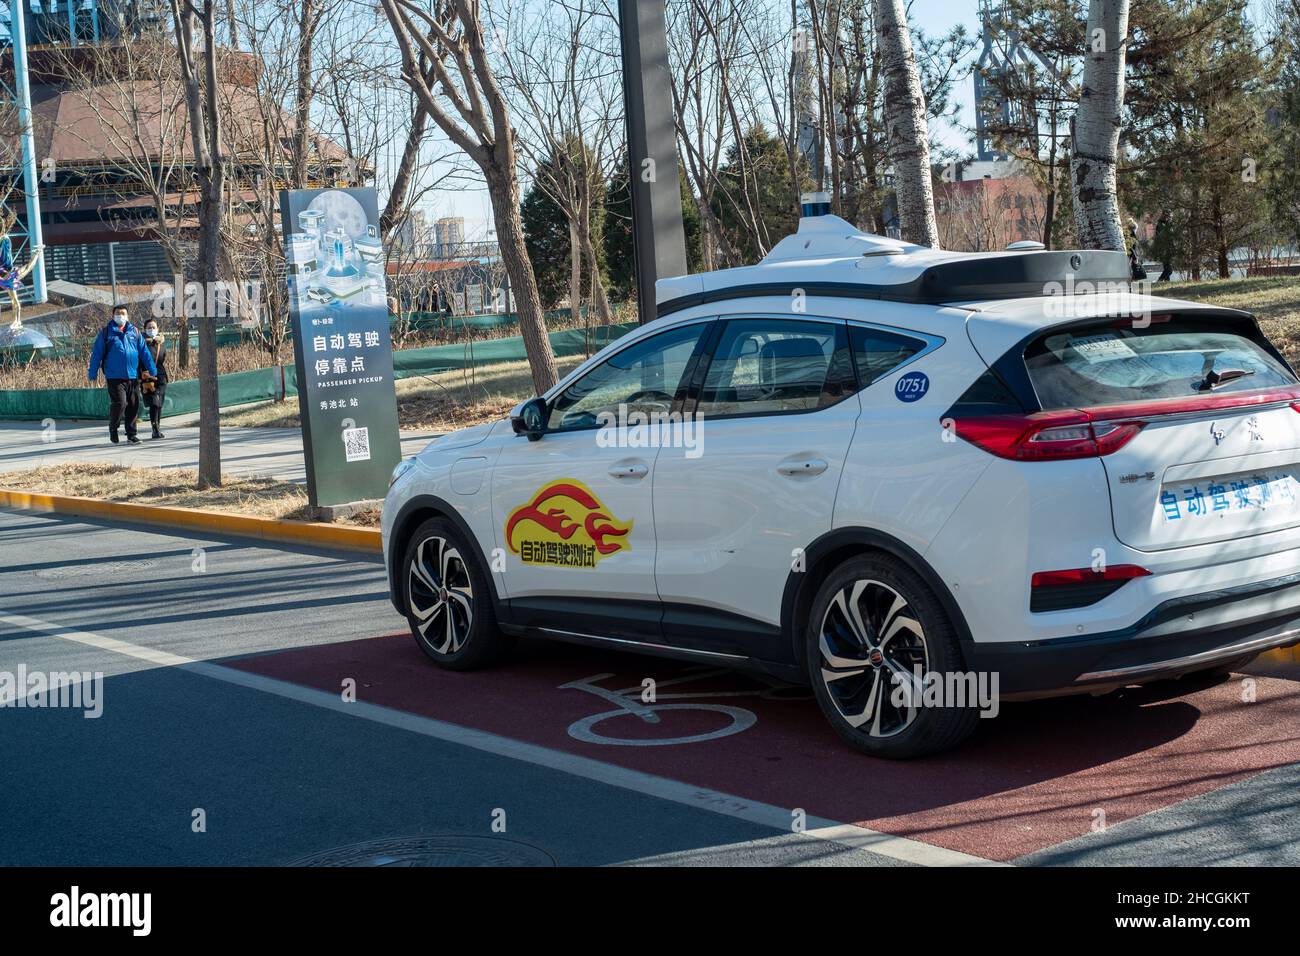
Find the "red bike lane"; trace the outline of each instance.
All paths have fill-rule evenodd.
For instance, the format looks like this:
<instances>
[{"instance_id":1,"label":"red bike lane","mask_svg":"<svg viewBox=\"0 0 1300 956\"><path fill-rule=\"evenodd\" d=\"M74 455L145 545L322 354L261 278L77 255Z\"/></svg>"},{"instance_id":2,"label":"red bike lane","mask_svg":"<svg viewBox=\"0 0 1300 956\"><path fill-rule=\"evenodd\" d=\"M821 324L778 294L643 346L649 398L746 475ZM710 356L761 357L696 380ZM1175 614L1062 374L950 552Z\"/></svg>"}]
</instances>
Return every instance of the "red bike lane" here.
<instances>
[{"instance_id":1,"label":"red bike lane","mask_svg":"<svg viewBox=\"0 0 1300 956\"><path fill-rule=\"evenodd\" d=\"M1082 697L1003 705L1001 716L982 722L974 737L957 752L901 763L860 756L837 739L806 690L769 684L741 674L639 656L527 641L511 664L488 672L456 673L439 670L405 633L224 661L224 666L334 693L354 679L357 699L656 775L921 841L1003 862L1087 834L1103 816L1109 826L1300 760L1300 682L1281 676L1252 676L1254 701L1246 703L1242 678L1169 682L1098 698ZM641 702L646 678L654 681L655 706Z\"/></svg>"}]
</instances>

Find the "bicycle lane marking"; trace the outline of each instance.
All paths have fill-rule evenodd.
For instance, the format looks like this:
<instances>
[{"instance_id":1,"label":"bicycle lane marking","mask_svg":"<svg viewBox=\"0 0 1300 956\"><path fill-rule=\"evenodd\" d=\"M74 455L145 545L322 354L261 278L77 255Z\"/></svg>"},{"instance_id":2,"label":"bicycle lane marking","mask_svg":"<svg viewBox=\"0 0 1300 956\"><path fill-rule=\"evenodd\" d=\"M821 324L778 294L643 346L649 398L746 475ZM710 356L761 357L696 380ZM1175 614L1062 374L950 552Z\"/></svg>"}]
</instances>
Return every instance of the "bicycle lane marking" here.
<instances>
[{"instance_id":1,"label":"bicycle lane marking","mask_svg":"<svg viewBox=\"0 0 1300 956\"><path fill-rule=\"evenodd\" d=\"M790 835L793 816L788 809L481 730L365 701L344 702L340 694L270 677L252 670L199 660L26 616L0 614L0 623L33 633L72 642L167 668L171 668L275 696L569 774L581 778L768 827ZM1005 864L929 844L809 815L804 830L798 835L923 866L1001 866Z\"/></svg>"},{"instance_id":2,"label":"bicycle lane marking","mask_svg":"<svg viewBox=\"0 0 1300 956\"><path fill-rule=\"evenodd\" d=\"M1000 718L981 722L976 736L957 751L913 761L877 761L853 753L835 735L813 702L763 699L752 694L753 683L732 671L729 686L720 679L701 700L741 686L752 689L739 703L756 713L759 721L743 733L681 746L607 746L573 740L567 728L607 707L592 694L559 687L599 671L620 673L620 685L640 686L636 674L656 677L660 688L684 671L679 662L528 641L511 665L485 672L449 673L432 666L406 634L254 657L229 665L333 691L343 677L353 677L366 700L698 785L924 842L974 856L1009 861L1091 832L1101 809L1110 825L1300 760L1300 684L1288 679L1258 677L1258 703L1243 707L1237 682L1206 687L1189 682L1128 691L1102 699L1081 698L1004 706ZM600 725L601 733L621 738L691 736L729 723L722 714L666 712L657 726L629 714Z\"/></svg>"}]
</instances>

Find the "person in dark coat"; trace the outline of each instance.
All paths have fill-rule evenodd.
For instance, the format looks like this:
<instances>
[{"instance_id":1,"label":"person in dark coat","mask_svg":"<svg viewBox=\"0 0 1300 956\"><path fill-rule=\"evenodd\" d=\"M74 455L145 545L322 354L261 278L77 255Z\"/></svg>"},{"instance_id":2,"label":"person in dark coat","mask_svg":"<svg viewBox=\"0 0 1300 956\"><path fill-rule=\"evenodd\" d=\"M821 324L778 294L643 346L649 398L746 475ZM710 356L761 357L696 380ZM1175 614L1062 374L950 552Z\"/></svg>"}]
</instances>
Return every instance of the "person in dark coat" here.
<instances>
[{"instance_id":1,"label":"person in dark coat","mask_svg":"<svg viewBox=\"0 0 1300 956\"><path fill-rule=\"evenodd\" d=\"M128 441L134 444L139 443L136 425L139 406L138 378L141 368L147 368L150 373L156 375L157 369L140 333L130 322L128 307L123 304L115 304L112 310L112 319L97 336L93 347L88 369L88 379L93 385L102 371L105 377L110 399L109 435L113 443L119 443L118 427L124 424Z\"/></svg>"},{"instance_id":2,"label":"person in dark coat","mask_svg":"<svg viewBox=\"0 0 1300 956\"><path fill-rule=\"evenodd\" d=\"M166 437L160 430L161 420L166 388L169 377L166 363L167 357L167 348L164 335L156 319L150 318L145 322L145 347L156 368L156 374L152 375L142 368L140 372L140 385L144 403L148 410L153 439L161 439Z\"/></svg>"}]
</instances>

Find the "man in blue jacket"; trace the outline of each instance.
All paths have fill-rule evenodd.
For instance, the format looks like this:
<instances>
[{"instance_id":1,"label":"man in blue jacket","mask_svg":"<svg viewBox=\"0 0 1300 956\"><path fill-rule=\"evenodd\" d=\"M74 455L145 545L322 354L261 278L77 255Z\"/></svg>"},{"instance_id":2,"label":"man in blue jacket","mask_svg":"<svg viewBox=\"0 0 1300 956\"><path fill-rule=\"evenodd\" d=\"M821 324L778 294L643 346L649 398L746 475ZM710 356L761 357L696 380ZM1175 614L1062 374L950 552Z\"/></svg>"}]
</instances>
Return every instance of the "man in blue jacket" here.
<instances>
[{"instance_id":1,"label":"man in blue jacket","mask_svg":"<svg viewBox=\"0 0 1300 956\"><path fill-rule=\"evenodd\" d=\"M133 444L141 442L136 433L139 404L138 379L140 368L147 368L151 375L157 375L155 363L138 330L130 323L128 309L124 304L115 304L112 310L112 319L96 338L89 363L88 380L95 384L101 369L105 376L110 398L110 441L119 443L118 428L124 422L128 441Z\"/></svg>"}]
</instances>

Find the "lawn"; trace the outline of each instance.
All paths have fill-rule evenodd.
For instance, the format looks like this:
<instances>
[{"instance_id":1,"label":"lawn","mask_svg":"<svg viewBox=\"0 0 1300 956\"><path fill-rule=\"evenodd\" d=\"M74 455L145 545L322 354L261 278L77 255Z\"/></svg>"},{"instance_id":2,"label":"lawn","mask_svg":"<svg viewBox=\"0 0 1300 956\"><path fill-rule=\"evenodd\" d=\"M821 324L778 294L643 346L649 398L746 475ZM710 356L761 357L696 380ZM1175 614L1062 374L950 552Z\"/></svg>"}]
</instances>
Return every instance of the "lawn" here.
<instances>
[{"instance_id":1,"label":"lawn","mask_svg":"<svg viewBox=\"0 0 1300 956\"><path fill-rule=\"evenodd\" d=\"M1300 368L1300 277L1279 276L1193 282L1153 284L1152 291L1158 295L1212 304L1251 312L1259 318L1263 331L1294 367Z\"/></svg>"}]
</instances>

